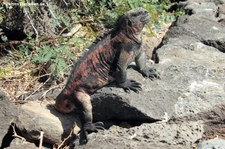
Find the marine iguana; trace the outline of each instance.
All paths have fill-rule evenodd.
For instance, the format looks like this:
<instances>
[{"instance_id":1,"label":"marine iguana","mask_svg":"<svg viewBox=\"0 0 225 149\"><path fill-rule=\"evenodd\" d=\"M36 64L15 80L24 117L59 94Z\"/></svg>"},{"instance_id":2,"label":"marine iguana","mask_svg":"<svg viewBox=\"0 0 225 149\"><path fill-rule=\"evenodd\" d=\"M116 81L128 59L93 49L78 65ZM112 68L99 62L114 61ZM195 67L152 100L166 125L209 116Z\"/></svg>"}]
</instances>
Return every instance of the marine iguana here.
<instances>
[{"instance_id":1,"label":"marine iguana","mask_svg":"<svg viewBox=\"0 0 225 149\"><path fill-rule=\"evenodd\" d=\"M87 143L87 134L93 132L97 132L98 129L103 129L103 123L101 122L93 123L92 108L91 99L90 95L91 95L97 90L105 86L110 83L115 82L117 86L122 88L126 91L132 90L136 92L141 91L141 84L133 80L128 80L126 70L128 66L131 62L135 60L137 68L142 75L151 79L158 78L158 75L154 69L151 69L146 66L146 57L145 52L142 48L141 32L146 23L150 22L150 15L146 9L142 8L136 8L125 13L118 18L115 26L103 39L99 41L95 44L90 47L89 50L74 66L69 79L65 87L59 95L57 96L55 106L59 111L64 113L68 113L72 111L76 108L80 111L80 117L82 126L81 133L83 132L83 143Z\"/></svg>"}]
</instances>

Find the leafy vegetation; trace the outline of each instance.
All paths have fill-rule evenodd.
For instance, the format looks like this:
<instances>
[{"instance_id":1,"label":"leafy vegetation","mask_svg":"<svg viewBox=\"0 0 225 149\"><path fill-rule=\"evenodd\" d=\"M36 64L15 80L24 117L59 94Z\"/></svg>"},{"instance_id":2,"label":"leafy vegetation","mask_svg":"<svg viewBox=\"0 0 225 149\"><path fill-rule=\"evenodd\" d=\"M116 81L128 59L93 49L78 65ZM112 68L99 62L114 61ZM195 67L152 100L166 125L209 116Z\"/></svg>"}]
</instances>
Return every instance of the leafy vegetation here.
<instances>
[{"instance_id":1,"label":"leafy vegetation","mask_svg":"<svg viewBox=\"0 0 225 149\"><path fill-rule=\"evenodd\" d=\"M0 68L0 77L3 76L9 75L11 72L12 71L11 68L5 67L7 68Z\"/></svg>"},{"instance_id":2,"label":"leafy vegetation","mask_svg":"<svg viewBox=\"0 0 225 149\"><path fill-rule=\"evenodd\" d=\"M48 45L44 45L39 48L37 48L36 52L32 59L32 62L37 63L46 63L50 62L53 63L55 70L54 68L54 73L56 74L60 74L67 66L67 64L65 60L69 59L74 60L75 60L75 58L71 52L68 48L69 47L64 46L60 46L56 48L52 48L52 47Z\"/></svg>"}]
</instances>

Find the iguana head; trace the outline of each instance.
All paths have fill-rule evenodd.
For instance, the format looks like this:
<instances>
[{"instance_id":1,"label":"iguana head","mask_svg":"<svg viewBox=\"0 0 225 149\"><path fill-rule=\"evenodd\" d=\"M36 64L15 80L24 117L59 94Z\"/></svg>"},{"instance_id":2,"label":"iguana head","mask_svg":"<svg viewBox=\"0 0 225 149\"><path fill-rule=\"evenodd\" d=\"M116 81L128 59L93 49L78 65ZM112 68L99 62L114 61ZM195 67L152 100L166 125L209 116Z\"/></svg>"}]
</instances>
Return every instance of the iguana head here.
<instances>
[{"instance_id":1,"label":"iguana head","mask_svg":"<svg viewBox=\"0 0 225 149\"><path fill-rule=\"evenodd\" d=\"M116 24L117 26L117 30L122 32L128 35L132 35L130 34L136 35L140 34L145 24L149 22L150 20L150 15L146 9L142 8L135 8L137 9L133 9L129 11L128 11L119 17Z\"/></svg>"}]
</instances>

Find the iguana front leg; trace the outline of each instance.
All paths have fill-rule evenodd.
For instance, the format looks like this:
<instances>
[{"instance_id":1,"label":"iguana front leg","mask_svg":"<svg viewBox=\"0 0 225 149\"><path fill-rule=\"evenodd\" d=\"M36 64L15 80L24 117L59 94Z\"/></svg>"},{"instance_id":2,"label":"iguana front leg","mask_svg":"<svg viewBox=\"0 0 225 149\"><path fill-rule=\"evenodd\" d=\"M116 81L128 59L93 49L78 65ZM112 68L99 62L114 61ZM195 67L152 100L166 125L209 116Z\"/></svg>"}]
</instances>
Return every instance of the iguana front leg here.
<instances>
[{"instance_id":1,"label":"iguana front leg","mask_svg":"<svg viewBox=\"0 0 225 149\"><path fill-rule=\"evenodd\" d=\"M82 91L75 91L74 94L75 100L74 98L73 102L75 105L80 111L80 118L82 125L80 136L80 144L86 144L88 140L87 135L92 132L97 132L99 128L100 129L104 129L104 125L103 122L99 122L93 123L92 107L91 100L90 96L86 93Z\"/></svg>"},{"instance_id":2,"label":"iguana front leg","mask_svg":"<svg viewBox=\"0 0 225 149\"><path fill-rule=\"evenodd\" d=\"M119 87L123 88L127 93L128 91L132 90L136 92L140 91L141 89L142 91L141 86L142 85L134 80L128 80L127 77L127 67L129 63L130 62L132 57L130 53L124 50L122 50L122 52L120 54L119 59L117 64L116 77L116 81Z\"/></svg>"},{"instance_id":3,"label":"iguana front leg","mask_svg":"<svg viewBox=\"0 0 225 149\"><path fill-rule=\"evenodd\" d=\"M140 73L145 77L147 77L151 79L151 80L155 79L159 79L160 78L158 73L157 73L155 69L152 69L146 66L146 55L144 51L142 50L140 54L137 56L135 58L136 65Z\"/></svg>"}]
</instances>

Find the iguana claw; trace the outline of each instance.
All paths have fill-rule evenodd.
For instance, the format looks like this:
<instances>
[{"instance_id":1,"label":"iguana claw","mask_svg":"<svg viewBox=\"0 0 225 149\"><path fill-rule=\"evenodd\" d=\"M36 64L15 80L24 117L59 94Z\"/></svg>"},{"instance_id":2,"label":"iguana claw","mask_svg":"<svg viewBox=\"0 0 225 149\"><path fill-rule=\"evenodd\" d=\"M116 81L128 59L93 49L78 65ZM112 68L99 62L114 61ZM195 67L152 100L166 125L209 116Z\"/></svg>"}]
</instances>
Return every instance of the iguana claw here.
<instances>
[{"instance_id":1,"label":"iguana claw","mask_svg":"<svg viewBox=\"0 0 225 149\"><path fill-rule=\"evenodd\" d=\"M156 69L147 68L141 71L141 72L144 77L147 77L151 79L152 80L156 79L160 79L159 73L156 71Z\"/></svg>"},{"instance_id":2,"label":"iguana claw","mask_svg":"<svg viewBox=\"0 0 225 149\"><path fill-rule=\"evenodd\" d=\"M130 92L128 91L132 90L135 92L138 92L142 90L141 86L142 85L134 80L128 80L123 83L121 83L120 82L119 87L123 88L126 92Z\"/></svg>"},{"instance_id":3,"label":"iguana claw","mask_svg":"<svg viewBox=\"0 0 225 149\"><path fill-rule=\"evenodd\" d=\"M98 132L99 129L104 130L104 123L102 122L97 122L95 123L88 123L84 124L84 125L81 131L80 136L80 140L79 140L81 145L84 144L86 144L88 141L88 137L87 137L89 133L96 132Z\"/></svg>"}]
</instances>

